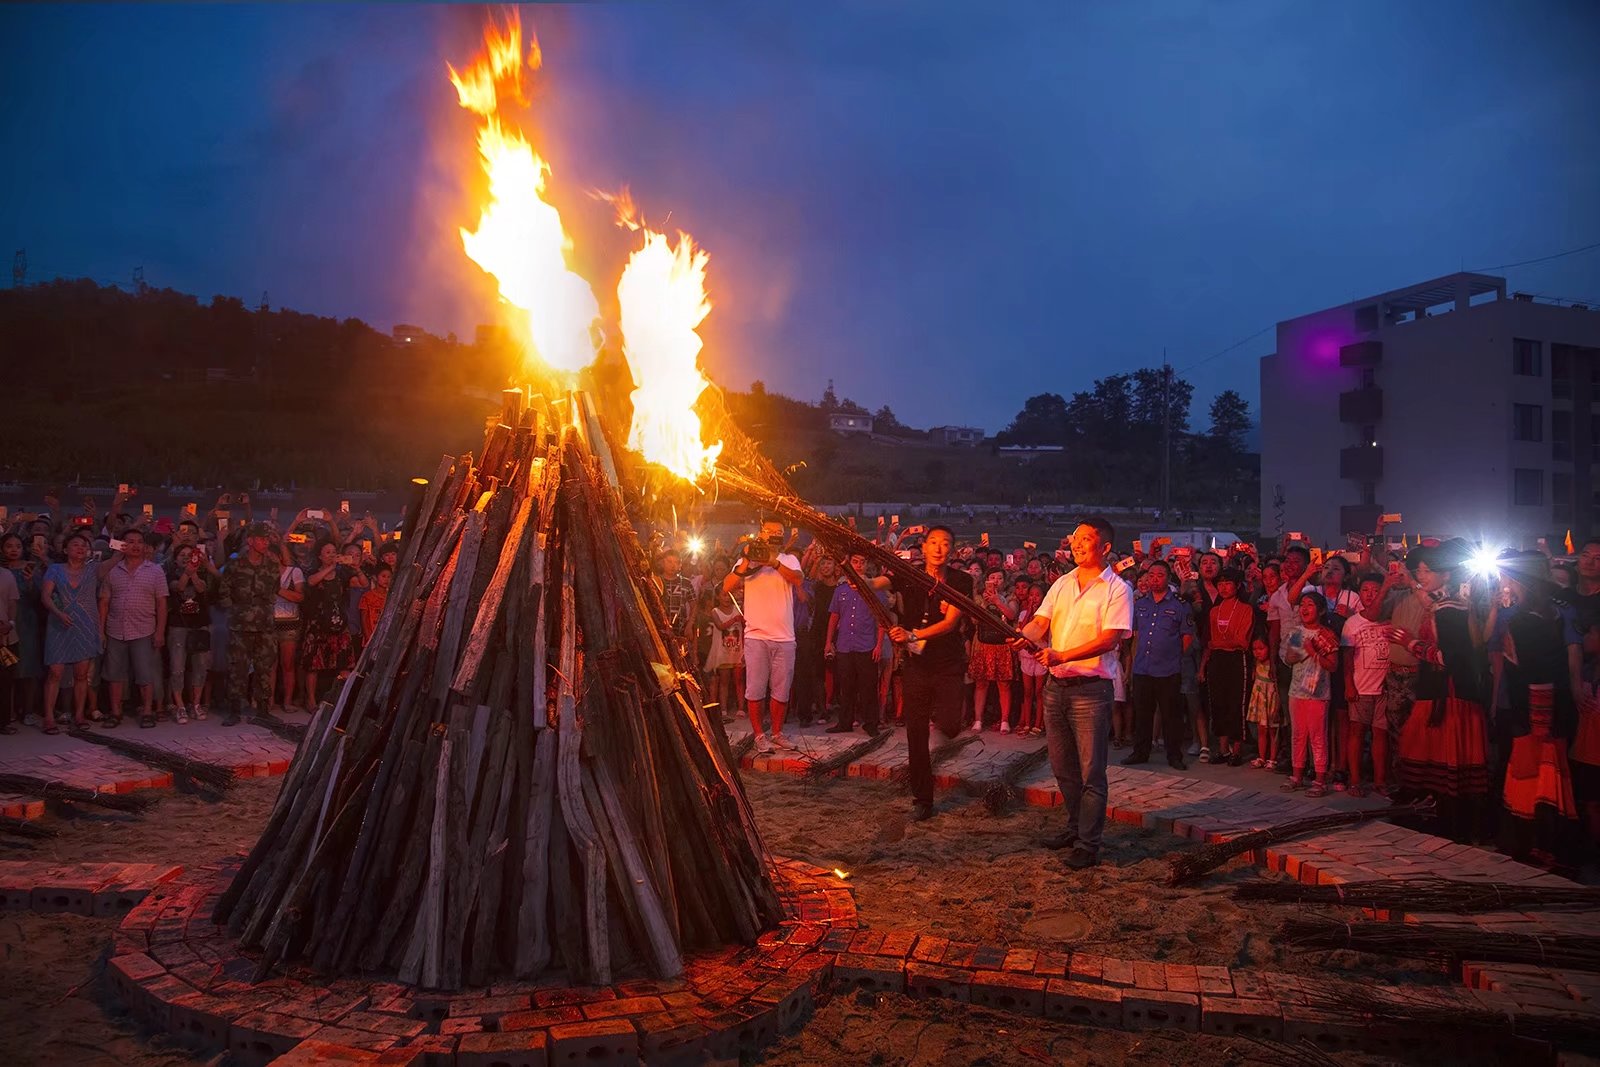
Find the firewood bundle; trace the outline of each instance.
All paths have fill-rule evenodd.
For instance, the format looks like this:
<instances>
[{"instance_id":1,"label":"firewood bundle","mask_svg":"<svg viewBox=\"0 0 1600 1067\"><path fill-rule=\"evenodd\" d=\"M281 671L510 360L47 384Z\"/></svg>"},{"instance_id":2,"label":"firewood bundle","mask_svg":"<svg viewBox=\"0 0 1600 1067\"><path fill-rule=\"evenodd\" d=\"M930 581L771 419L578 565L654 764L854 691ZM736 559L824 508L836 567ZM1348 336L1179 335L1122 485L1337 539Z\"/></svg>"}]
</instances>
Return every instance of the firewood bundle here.
<instances>
[{"instance_id":1,"label":"firewood bundle","mask_svg":"<svg viewBox=\"0 0 1600 1067\"><path fill-rule=\"evenodd\" d=\"M391 971L408 983L444 990L560 969L574 982L605 984L624 971L666 978L681 972L683 952L752 940L781 914L766 856L728 751L666 633L665 612L623 502L616 460L594 407L586 395L508 404L500 425L489 430L481 460L447 457L417 504L381 622L335 701L316 710L263 834L215 910L245 946L260 949L259 975L293 959L327 973Z\"/></svg>"}]
</instances>

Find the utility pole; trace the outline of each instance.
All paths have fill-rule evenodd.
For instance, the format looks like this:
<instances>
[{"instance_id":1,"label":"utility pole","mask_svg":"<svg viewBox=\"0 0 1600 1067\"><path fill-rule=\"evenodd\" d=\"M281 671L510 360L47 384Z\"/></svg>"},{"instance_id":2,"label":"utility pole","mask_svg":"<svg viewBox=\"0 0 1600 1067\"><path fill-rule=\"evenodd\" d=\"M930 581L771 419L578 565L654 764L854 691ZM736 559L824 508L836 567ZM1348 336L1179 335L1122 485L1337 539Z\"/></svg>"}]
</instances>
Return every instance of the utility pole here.
<instances>
[{"instance_id":1,"label":"utility pole","mask_svg":"<svg viewBox=\"0 0 1600 1067\"><path fill-rule=\"evenodd\" d=\"M147 291L147 287L144 276L144 270L142 265L134 268L132 279L133 292L142 296Z\"/></svg>"},{"instance_id":2,"label":"utility pole","mask_svg":"<svg viewBox=\"0 0 1600 1067\"><path fill-rule=\"evenodd\" d=\"M1170 393L1171 371L1165 346L1163 352L1162 385L1161 399L1162 409L1162 430L1161 509L1162 521L1166 522L1170 506L1171 474L1170 468L1171 449L1170 432Z\"/></svg>"},{"instance_id":3,"label":"utility pole","mask_svg":"<svg viewBox=\"0 0 1600 1067\"><path fill-rule=\"evenodd\" d=\"M19 249L14 252L13 265L13 288L19 288L25 287L27 283L27 257L25 249Z\"/></svg>"}]
</instances>

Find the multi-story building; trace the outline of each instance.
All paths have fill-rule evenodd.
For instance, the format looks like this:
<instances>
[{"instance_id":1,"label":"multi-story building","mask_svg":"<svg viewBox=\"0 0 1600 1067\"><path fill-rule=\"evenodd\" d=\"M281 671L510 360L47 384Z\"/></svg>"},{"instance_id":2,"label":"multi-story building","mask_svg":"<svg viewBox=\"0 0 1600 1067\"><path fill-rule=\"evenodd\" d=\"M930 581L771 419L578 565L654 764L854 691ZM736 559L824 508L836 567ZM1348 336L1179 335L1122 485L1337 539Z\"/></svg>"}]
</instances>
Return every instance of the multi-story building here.
<instances>
[{"instance_id":1,"label":"multi-story building","mask_svg":"<svg viewBox=\"0 0 1600 1067\"><path fill-rule=\"evenodd\" d=\"M1578 304L1507 292L1504 278L1460 272L1281 322L1277 325L1277 351L1261 360L1261 504L1264 533L1303 531L1312 540L1333 545L1352 532L1372 533L1382 513L1401 513L1401 530L1416 536L1457 534L1498 544L1532 546L1537 537L1600 532L1600 311Z\"/></svg>"},{"instance_id":2,"label":"multi-story building","mask_svg":"<svg viewBox=\"0 0 1600 1067\"><path fill-rule=\"evenodd\" d=\"M983 430L978 427L949 425L932 427L928 432L928 437L931 443L955 446L976 447L983 442L985 435Z\"/></svg>"}]
</instances>

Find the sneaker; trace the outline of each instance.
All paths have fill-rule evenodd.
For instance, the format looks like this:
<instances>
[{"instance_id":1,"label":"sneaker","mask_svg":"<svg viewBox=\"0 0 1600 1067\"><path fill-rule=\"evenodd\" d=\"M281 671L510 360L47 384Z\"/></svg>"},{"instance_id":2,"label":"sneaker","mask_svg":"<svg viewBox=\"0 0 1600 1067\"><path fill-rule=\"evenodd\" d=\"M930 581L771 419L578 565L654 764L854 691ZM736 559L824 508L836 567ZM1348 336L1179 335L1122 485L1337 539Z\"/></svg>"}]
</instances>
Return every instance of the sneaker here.
<instances>
[{"instance_id":1,"label":"sneaker","mask_svg":"<svg viewBox=\"0 0 1600 1067\"><path fill-rule=\"evenodd\" d=\"M1077 846L1065 860L1065 865L1069 868L1075 870L1084 870L1098 865L1098 857L1084 848Z\"/></svg>"},{"instance_id":2,"label":"sneaker","mask_svg":"<svg viewBox=\"0 0 1600 1067\"><path fill-rule=\"evenodd\" d=\"M1120 761L1121 765L1126 766L1133 766L1145 763L1148 758L1139 756L1137 753L1131 753Z\"/></svg>"},{"instance_id":3,"label":"sneaker","mask_svg":"<svg viewBox=\"0 0 1600 1067\"><path fill-rule=\"evenodd\" d=\"M189 720L186 710L180 706L173 711L173 716L174 722L178 725L187 725Z\"/></svg>"},{"instance_id":4,"label":"sneaker","mask_svg":"<svg viewBox=\"0 0 1600 1067\"><path fill-rule=\"evenodd\" d=\"M763 733L757 735L755 746L755 750L757 754L767 755L773 752L773 745L767 734ZM231 725L225 721L224 725Z\"/></svg>"},{"instance_id":5,"label":"sneaker","mask_svg":"<svg viewBox=\"0 0 1600 1067\"><path fill-rule=\"evenodd\" d=\"M1209 747L1203 746L1199 749L1198 758L1199 762L1208 764L1213 761Z\"/></svg>"},{"instance_id":6,"label":"sneaker","mask_svg":"<svg viewBox=\"0 0 1600 1067\"><path fill-rule=\"evenodd\" d=\"M192 706L190 714L192 719L196 721L205 721L208 716L205 708L200 703L196 703Z\"/></svg>"},{"instance_id":7,"label":"sneaker","mask_svg":"<svg viewBox=\"0 0 1600 1067\"><path fill-rule=\"evenodd\" d=\"M972 727L973 732L977 733L983 731L983 721L981 718L975 720Z\"/></svg>"},{"instance_id":8,"label":"sneaker","mask_svg":"<svg viewBox=\"0 0 1600 1067\"><path fill-rule=\"evenodd\" d=\"M1191 742L1187 750L1187 755L1192 757L1198 755L1201 750L1197 742Z\"/></svg>"},{"instance_id":9,"label":"sneaker","mask_svg":"<svg viewBox=\"0 0 1600 1067\"><path fill-rule=\"evenodd\" d=\"M795 746L780 732L774 731L770 737L772 747L788 750L792 750Z\"/></svg>"},{"instance_id":10,"label":"sneaker","mask_svg":"<svg viewBox=\"0 0 1600 1067\"><path fill-rule=\"evenodd\" d=\"M1058 851L1076 849L1077 837L1075 832L1066 831L1043 839L1039 843L1047 849Z\"/></svg>"},{"instance_id":11,"label":"sneaker","mask_svg":"<svg viewBox=\"0 0 1600 1067\"><path fill-rule=\"evenodd\" d=\"M1280 790L1287 792L1297 791L1304 788L1304 782L1298 777L1291 777L1288 781L1280 785Z\"/></svg>"},{"instance_id":12,"label":"sneaker","mask_svg":"<svg viewBox=\"0 0 1600 1067\"><path fill-rule=\"evenodd\" d=\"M1249 762L1251 767L1257 769L1261 769L1267 765L1265 760L1259 757L1258 757Z\"/></svg>"},{"instance_id":13,"label":"sneaker","mask_svg":"<svg viewBox=\"0 0 1600 1067\"><path fill-rule=\"evenodd\" d=\"M1006 721L1002 720L999 725L999 733L1003 734L1007 734L1011 733L1009 725Z\"/></svg>"},{"instance_id":14,"label":"sneaker","mask_svg":"<svg viewBox=\"0 0 1600 1067\"><path fill-rule=\"evenodd\" d=\"M934 814L933 804L929 803L919 803L914 805L911 819L918 822L930 820Z\"/></svg>"},{"instance_id":15,"label":"sneaker","mask_svg":"<svg viewBox=\"0 0 1600 1067\"><path fill-rule=\"evenodd\" d=\"M225 727L231 727L239 725L241 721L240 715L236 712L230 712L223 717L221 725Z\"/></svg>"}]
</instances>

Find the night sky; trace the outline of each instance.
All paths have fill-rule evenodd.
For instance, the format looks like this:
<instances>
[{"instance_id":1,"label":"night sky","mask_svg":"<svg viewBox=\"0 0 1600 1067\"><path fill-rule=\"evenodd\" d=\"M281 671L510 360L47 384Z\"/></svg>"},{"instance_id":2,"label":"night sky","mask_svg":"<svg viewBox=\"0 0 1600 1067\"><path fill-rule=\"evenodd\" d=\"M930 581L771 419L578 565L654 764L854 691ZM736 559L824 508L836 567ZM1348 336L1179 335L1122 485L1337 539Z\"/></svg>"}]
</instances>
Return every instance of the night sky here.
<instances>
[{"instance_id":1,"label":"night sky","mask_svg":"<svg viewBox=\"0 0 1600 1067\"><path fill-rule=\"evenodd\" d=\"M531 119L584 271L607 300L629 245L587 190L628 184L651 222L692 232L711 252L707 363L713 376L737 389L760 377L771 388L814 400L832 376L840 393L917 425L962 423L1000 430L1029 394L1086 388L1094 376L1160 363L1162 346L1196 384L1195 422L1220 388L1256 397L1256 358L1272 350L1271 330L1200 367L1198 361L1285 318L1460 269L1485 268L1600 242L1600 5L1593 3L1192 3L620 4L524 9L547 58ZM443 65L472 59L484 9L416 6L76 6L0 7L0 242L27 250L31 279L80 274L126 285L137 266L150 284L345 317L461 333L494 318L492 290L460 251L456 227L474 224L472 118L457 107ZM1506 271L1513 288L1600 303L1600 249Z\"/></svg>"}]
</instances>

